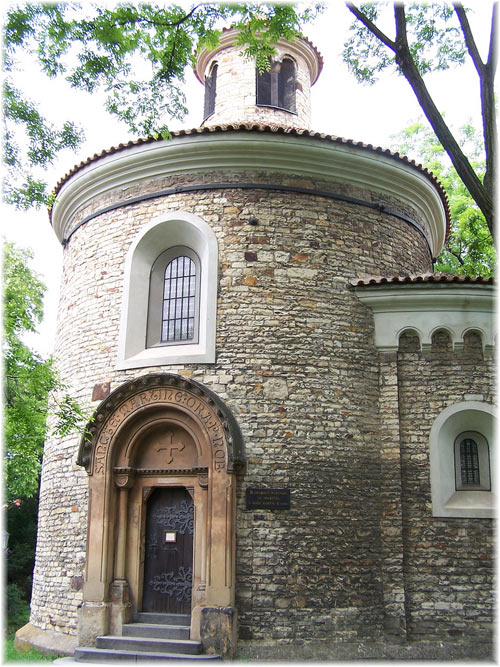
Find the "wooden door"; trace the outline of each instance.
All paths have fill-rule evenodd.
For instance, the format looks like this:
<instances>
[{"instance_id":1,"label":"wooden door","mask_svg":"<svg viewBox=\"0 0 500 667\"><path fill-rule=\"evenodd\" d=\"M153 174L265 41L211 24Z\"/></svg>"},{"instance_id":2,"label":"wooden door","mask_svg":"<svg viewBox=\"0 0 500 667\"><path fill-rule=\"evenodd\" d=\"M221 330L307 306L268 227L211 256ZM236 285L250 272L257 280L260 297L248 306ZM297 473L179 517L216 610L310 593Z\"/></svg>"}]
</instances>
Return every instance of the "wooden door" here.
<instances>
[{"instance_id":1,"label":"wooden door","mask_svg":"<svg viewBox=\"0 0 500 667\"><path fill-rule=\"evenodd\" d=\"M155 488L148 501L147 508L145 555L143 595L143 612L187 614L191 613L194 520L194 505L193 500L185 488Z\"/></svg>"}]
</instances>

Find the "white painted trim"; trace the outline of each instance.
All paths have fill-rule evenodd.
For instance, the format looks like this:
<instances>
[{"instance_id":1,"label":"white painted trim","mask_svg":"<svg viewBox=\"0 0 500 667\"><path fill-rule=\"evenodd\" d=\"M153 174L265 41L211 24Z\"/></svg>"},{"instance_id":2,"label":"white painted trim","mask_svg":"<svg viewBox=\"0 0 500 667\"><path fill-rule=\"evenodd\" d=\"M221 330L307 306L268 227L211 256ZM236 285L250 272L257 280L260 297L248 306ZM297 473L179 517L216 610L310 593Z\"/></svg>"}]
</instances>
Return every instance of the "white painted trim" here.
<instances>
[{"instance_id":1,"label":"white painted trim","mask_svg":"<svg viewBox=\"0 0 500 667\"><path fill-rule=\"evenodd\" d=\"M494 439L496 428L496 411L493 405L478 401L465 401L446 407L438 416L432 426L429 439L430 453L430 475L433 516L442 517L490 518L494 516L496 504L495 488L496 450ZM456 491L455 486L454 444L458 435L466 431L476 431L486 438L489 446L491 481L492 491Z\"/></svg>"},{"instance_id":2,"label":"white painted trim","mask_svg":"<svg viewBox=\"0 0 500 667\"><path fill-rule=\"evenodd\" d=\"M493 287L489 285L477 284L429 283L425 285L396 285L389 287L358 287L355 291L360 301L372 309L375 323L375 346L383 351L397 351L399 344L399 337L405 330L414 330L418 333L422 347L431 345L433 332L445 328L450 334L453 345L461 344L465 333L470 330L480 331L484 350L489 352L494 344L495 336L495 297Z\"/></svg>"},{"instance_id":3,"label":"white painted trim","mask_svg":"<svg viewBox=\"0 0 500 667\"><path fill-rule=\"evenodd\" d=\"M257 170L315 178L324 178L339 184L345 184L370 191L375 201L377 193L398 199L417 211L434 256L439 254L445 237L446 219L444 206L438 191L425 175L409 165L378 152L305 136L238 131L188 135L167 140L133 146L92 161L78 171L62 185L53 209L52 224L59 239L67 238L78 223L78 211L92 212L94 203L112 192L143 185L148 181L166 176L194 173L228 172L227 180L232 181L234 169Z\"/></svg>"},{"instance_id":4,"label":"white painted trim","mask_svg":"<svg viewBox=\"0 0 500 667\"><path fill-rule=\"evenodd\" d=\"M218 246L215 234L205 221L190 212L179 211L160 215L143 227L130 247L126 257L117 364L117 370L183 363L215 363L215 351L218 263ZM186 246L192 248L200 257L201 273L199 339L196 344L165 345L146 348L146 338L150 273L153 263L162 252L174 246Z\"/></svg>"}]
</instances>

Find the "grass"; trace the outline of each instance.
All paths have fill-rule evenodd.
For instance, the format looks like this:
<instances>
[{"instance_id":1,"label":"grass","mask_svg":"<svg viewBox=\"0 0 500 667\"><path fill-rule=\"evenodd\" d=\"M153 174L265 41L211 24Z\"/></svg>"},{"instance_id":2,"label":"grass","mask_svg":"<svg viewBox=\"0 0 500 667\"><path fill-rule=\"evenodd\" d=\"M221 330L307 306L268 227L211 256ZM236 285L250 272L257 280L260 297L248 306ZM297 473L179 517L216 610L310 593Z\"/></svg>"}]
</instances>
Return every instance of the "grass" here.
<instances>
[{"instance_id":1,"label":"grass","mask_svg":"<svg viewBox=\"0 0 500 667\"><path fill-rule=\"evenodd\" d=\"M19 651L14 646L14 638L10 638L4 641L4 649L3 662L8 663L47 662L53 662L57 656L52 655L52 656L45 655L35 649L31 649L27 651Z\"/></svg>"}]
</instances>

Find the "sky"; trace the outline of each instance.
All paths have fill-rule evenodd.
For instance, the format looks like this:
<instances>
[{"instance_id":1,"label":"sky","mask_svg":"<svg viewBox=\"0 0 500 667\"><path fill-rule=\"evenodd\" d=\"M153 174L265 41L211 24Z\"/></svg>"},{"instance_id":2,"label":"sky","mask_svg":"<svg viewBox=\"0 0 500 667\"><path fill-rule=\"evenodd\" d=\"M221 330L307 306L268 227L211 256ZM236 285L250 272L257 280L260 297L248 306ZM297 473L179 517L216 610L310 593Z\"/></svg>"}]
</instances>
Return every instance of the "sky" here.
<instances>
[{"instance_id":1,"label":"sky","mask_svg":"<svg viewBox=\"0 0 500 667\"><path fill-rule=\"evenodd\" d=\"M359 85L342 60L342 52L353 17L341 0L330 0L325 11L316 22L305 27L305 34L321 53L324 63L321 75L312 89L312 130L388 148L394 140L390 138L423 115L406 80L396 74L384 74L374 86ZM86 142L74 153L66 151L48 173L49 184L54 185L76 164L102 150L133 138L124 125L108 116L102 108L102 98L72 90L62 81L51 81L27 67L17 77L17 83L24 86L34 99L42 99L45 112L57 122L72 118L85 128ZM62 249L50 225L47 212L43 209L22 213L4 205L2 209L3 237L22 247L29 247L35 255L31 265L47 287L44 307L45 315L38 334L27 339L28 344L45 356L51 353L54 341L62 260ZM464 66L426 77L426 83L439 109L444 113L451 126L457 128L471 120L480 128L479 85L474 68L470 62ZM204 89L189 70L186 74L186 94L190 113L182 122L172 121L170 129L198 127L202 120ZM469 19L481 51L487 49L492 0L475 0L473 13Z\"/></svg>"}]
</instances>

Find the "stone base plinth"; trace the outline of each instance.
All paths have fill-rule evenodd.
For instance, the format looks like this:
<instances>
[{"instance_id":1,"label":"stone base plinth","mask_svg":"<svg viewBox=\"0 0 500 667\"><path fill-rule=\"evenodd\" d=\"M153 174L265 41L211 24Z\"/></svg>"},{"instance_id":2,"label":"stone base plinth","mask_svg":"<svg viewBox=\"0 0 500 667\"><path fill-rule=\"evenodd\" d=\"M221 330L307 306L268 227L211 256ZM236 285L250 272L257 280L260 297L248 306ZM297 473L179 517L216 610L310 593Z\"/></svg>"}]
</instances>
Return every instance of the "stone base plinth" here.
<instances>
[{"instance_id":1,"label":"stone base plinth","mask_svg":"<svg viewBox=\"0 0 500 667\"><path fill-rule=\"evenodd\" d=\"M200 638L203 644L204 653L220 655L224 658L230 659L234 657L236 642L236 621L237 617L236 610L232 607L205 607L201 609Z\"/></svg>"},{"instance_id":2,"label":"stone base plinth","mask_svg":"<svg viewBox=\"0 0 500 667\"><path fill-rule=\"evenodd\" d=\"M19 651L27 651L34 648L47 655L73 655L78 642L76 635L71 635L51 630L43 630L29 623L16 632L14 644L15 648Z\"/></svg>"}]
</instances>

